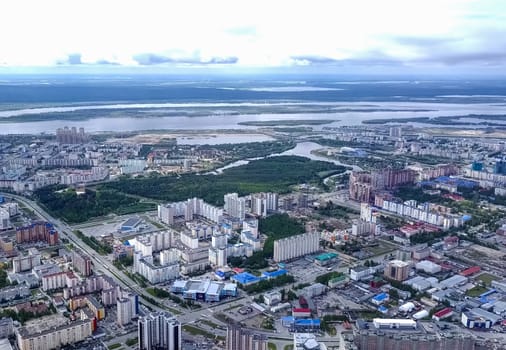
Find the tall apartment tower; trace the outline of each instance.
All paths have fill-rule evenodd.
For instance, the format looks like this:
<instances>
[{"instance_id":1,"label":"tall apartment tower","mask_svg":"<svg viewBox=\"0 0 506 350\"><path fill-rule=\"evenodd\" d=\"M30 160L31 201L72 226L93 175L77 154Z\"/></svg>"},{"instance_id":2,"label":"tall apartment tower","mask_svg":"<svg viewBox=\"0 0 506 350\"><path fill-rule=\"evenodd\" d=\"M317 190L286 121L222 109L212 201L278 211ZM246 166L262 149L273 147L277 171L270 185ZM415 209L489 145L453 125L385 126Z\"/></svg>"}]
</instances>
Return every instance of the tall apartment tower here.
<instances>
[{"instance_id":1,"label":"tall apartment tower","mask_svg":"<svg viewBox=\"0 0 506 350\"><path fill-rule=\"evenodd\" d=\"M245 219L246 207L246 203L244 198L240 198L237 193L230 193L224 195L224 209L229 216L243 220Z\"/></svg>"},{"instance_id":2,"label":"tall apartment tower","mask_svg":"<svg viewBox=\"0 0 506 350\"><path fill-rule=\"evenodd\" d=\"M235 325L228 325L227 330L226 345L225 350L267 350L267 339L265 336L254 333L248 330L244 329L239 326Z\"/></svg>"},{"instance_id":3,"label":"tall apartment tower","mask_svg":"<svg viewBox=\"0 0 506 350\"><path fill-rule=\"evenodd\" d=\"M169 313L159 312L154 312L144 316L140 317L138 321L138 338L139 350L156 350L160 349L169 350L182 350L181 331L181 323Z\"/></svg>"},{"instance_id":4,"label":"tall apartment tower","mask_svg":"<svg viewBox=\"0 0 506 350\"><path fill-rule=\"evenodd\" d=\"M132 309L131 300L128 298L118 298L117 301L117 322L119 326L123 326L131 322L132 316Z\"/></svg>"},{"instance_id":5,"label":"tall apartment tower","mask_svg":"<svg viewBox=\"0 0 506 350\"><path fill-rule=\"evenodd\" d=\"M92 272L91 263L91 258L80 250L74 250L73 252L72 259L72 263L74 270L76 270L81 273L82 276L90 276Z\"/></svg>"},{"instance_id":6,"label":"tall apartment tower","mask_svg":"<svg viewBox=\"0 0 506 350\"><path fill-rule=\"evenodd\" d=\"M276 240L274 242L274 248L273 261L279 262L296 258L300 257L317 252L319 249L319 243L320 235L317 233L307 233Z\"/></svg>"}]
</instances>

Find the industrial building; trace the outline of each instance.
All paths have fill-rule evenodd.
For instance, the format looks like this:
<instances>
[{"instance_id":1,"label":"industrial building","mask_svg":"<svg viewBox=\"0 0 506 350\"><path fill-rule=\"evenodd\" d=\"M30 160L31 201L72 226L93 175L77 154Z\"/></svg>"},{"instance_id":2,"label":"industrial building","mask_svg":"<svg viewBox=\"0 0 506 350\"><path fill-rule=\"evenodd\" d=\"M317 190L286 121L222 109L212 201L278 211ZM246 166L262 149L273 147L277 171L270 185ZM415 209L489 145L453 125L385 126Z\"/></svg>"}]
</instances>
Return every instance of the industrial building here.
<instances>
[{"instance_id":1,"label":"industrial building","mask_svg":"<svg viewBox=\"0 0 506 350\"><path fill-rule=\"evenodd\" d=\"M376 305L380 305L389 301L389 294L385 293L381 293L376 295L371 299L371 302Z\"/></svg>"},{"instance_id":2,"label":"industrial building","mask_svg":"<svg viewBox=\"0 0 506 350\"><path fill-rule=\"evenodd\" d=\"M326 266L337 262L338 258L338 254L334 253L324 253L317 255L314 260L315 263L320 266Z\"/></svg>"},{"instance_id":3,"label":"industrial building","mask_svg":"<svg viewBox=\"0 0 506 350\"><path fill-rule=\"evenodd\" d=\"M462 312L461 317L461 322L466 328L477 329L488 329L497 323L502 319L501 316L487 311L480 308L474 308L467 311Z\"/></svg>"},{"instance_id":4,"label":"industrial building","mask_svg":"<svg viewBox=\"0 0 506 350\"><path fill-rule=\"evenodd\" d=\"M282 300L282 296L280 292L278 291L268 291L263 294L264 302L266 305L270 306L278 304Z\"/></svg>"},{"instance_id":5,"label":"industrial building","mask_svg":"<svg viewBox=\"0 0 506 350\"><path fill-rule=\"evenodd\" d=\"M415 264L416 271L417 270L421 270L429 274L435 274L441 271L441 266L428 260L423 260Z\"/></svg>"}]
</instances>

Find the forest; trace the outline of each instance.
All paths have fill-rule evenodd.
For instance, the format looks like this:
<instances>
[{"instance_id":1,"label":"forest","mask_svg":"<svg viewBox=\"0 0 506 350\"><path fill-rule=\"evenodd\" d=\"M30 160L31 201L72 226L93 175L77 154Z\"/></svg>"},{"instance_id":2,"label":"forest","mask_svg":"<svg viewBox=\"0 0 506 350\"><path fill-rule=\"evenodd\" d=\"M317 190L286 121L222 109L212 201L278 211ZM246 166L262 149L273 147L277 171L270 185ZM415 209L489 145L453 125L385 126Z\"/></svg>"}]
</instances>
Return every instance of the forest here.
<instances>
[{"instance_id":1,"label":"forest","mask_svg":"<svg viewBox=\"0 0 506 350\"><path fill-rule=\"evenodd\" d=\"M155 209L155 204L141 201L137 196L167 202L173 202L185 200L189 198L198 197L211 204L223 206L223 196L227 193L237 192L240 196L257 192L269 192L288 193L293 185L303 183L321 184L323 175L328 176L334 173L344 172L345 168L328 162L314 161L299 156L277 156L254 161L242 166L228 169L221 175L205 175L191 174L168 176L152 175L133 179L129 178L122 178L117 181L105 183L97 186L95 190L87 190L85 194L78 195L73 189L67 189L63 186L50 186L37 190L34 194L35 199L40 203L53 215L61 218L70 223L77 223L112 213L119 215Z\"/></svg>"},{"instance_id":2,"label":"forest","mask_svg":"<svg viewBox=\"0 0 506 350\"><path fill-rule=\"evenodd\" d=\"M310 182L319 184L322 180L319 173L331 171L335 173L344 172L345 168L328 162L314 161L299 156L277 156L254 161L242 166L228 169L221 175L207 175L187 174L179 176L154 176L132 179L121 179L117 181L104 184L99 188L111 190L169 202L179 201L194 197L200 197L210 204L223 205L223 196L228 193L236 192L241 196L257 192L267 192L288 193L292 185Z\"/></svg>"}]
</instances>

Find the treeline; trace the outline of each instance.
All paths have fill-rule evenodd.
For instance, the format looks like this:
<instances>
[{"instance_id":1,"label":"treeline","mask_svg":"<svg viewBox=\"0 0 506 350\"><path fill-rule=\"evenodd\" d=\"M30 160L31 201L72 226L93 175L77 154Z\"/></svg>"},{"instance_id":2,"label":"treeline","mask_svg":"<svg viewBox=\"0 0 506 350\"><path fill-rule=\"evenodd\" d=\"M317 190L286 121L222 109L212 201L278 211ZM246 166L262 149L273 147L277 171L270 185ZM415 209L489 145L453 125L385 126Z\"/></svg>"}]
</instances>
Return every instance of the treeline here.
<instances>
[{"instance_id":1,"label":"treeline","mask_svg":"<svg viewBox=\"0 0 506 350\"><path fill-rule=\"evenodd\" d=\"M0 288L2 288L6 287L10 285L10 283L7 278L8 276L7 272L3 269L0 269Z\"/></svg>"},{"instance_id":2,"label":"treeline","mask_svg":"<svg viewBox=\"0 0 506 350\"><path fill-rule=\"evenodd\" d=\"M81 232L81 231L77 230L73 232L82 240L82 241L93 249L98 253L101 255L105 255L110 254L112 253L113 249L112 247L106 244L104 244L100 242L94 237L93 236L89 237L85 235Z\"/></svg>"},{"instance_id":3,"label":"treeline","mask_svg":"<svg viewBox=\"0 0 506 350\"><path fill-rule=\"evenodd\" d=\"M70 223L76 223L83 222L95 217L98 217L113 213L120 215L130 212L140 211L150 209L155 209L154 204L148 203L141 203L139 199L130 197L124 194L105 187L100 188L95 191L86 190L84 194L77 194L75 190L71 189L65 189L65 186L57 185L55 186L49 186L35 191L34 196L52 215L59 217Z\"/></svg>"},{"instance_id":4,"label":"treeline","mask_svg":"<svg viewBox=\"0 0 506 350\"><path fill-rule=\"evenodd\" d=\"M339 272L334 271L332 272L326 273L322 275L316 277L315 281L316 283L320 283L326 285L328 285L328 282L333 279L339 277L343 275L343 274Z\"/></svg>"},{"instance_id":5,"label":"treeline","mask_svg":"<svg viewBox=\"0 0 506 350\"><path fill-rule=\"evenodd\" d=\"M321 208L317 211L319 214L331 217L342 218L348 219L349 218L348 214L353 213L358 213L355 209L348 207L343 206L336 204L331 201L329 201L326 205L326 206Z\"/></svg>"},{"instance_id":6,"label":"treeline","mask_svg":"<svg viewBox=\"0 0 506 350\"><path fill-rule=\"evenodd\" d=\"M305 229L302 223L286 214L276 214L259 220L259 231L268 236L267 240L265 241L263 251L264 257L269 258L273 257L274 245L274 241L278 239L289 237L295 235L304 233Z\"/></svg>"},{"instance_id":7,"label":"treeline","mask_svg":"<svg viewBox=\"0 0 506 350\"><path fill-rule=\"evenodd\" d=\"M345 168L328 162L314 161L299 156L279 156L253 161L243 166L227 169L222 175L208 175L186 174L178 176L154 176L131 179L122 178L116 182L111 182L101 185L100 190L113 190L126 193L170 202L179 201L194 197L203 198L206 202L216 205L223 205L223 194L236 192L240 195L245 195L257 192L269 192L287 193L292 185L309 182L317 182L321 180L317 173L332 170L336 172L345 171Z\"/></svg>"},{"instance_id":8,"label":"treeline","mask_svg":"<svg viewBox=\"0 0 506 350\"><path fill-rule=\"evenodd\" d=\"M227 262L233 267L247 268L257 270L268 267L268 263L264 256L263 251L258 251L253 253L251 257L230 257Z\"/></svg>"},{"instance_id":9,"label":"treeline","mask_svg":"<svg viewBox=\"0 0 506 350\"><path fill-rule=\"evenodd\" d=\"M294 276L289 275L282 275L275 278L263 280L257 283L245 286L240 285L243 290L249 293L260 293L265 291L270 290L275 287L279 287L287 284L295 282Z\"/></svg>"},{"instance_id":10,"label":"treeline","mask_svg":"<svg viewBox=\"0 0 506 350\"><path fill-rule=\"evenodd\" d=\"M47 310L39 313L35 313L30 311L27 311L23 309L17 312L12 309L5 308L2 310L0 310L0 318L9 317L16 321L20 322L22 324L29 320L43 316L53 314L56 310L52 304Z\"/></svg>"},{"instance_id":11,"label":"treeline","mask_svg":"<svg viewBox=\"0 0 506 350\"><path fill-rule=\"evenodd\" d=\"M201 146L198 148L203 148L210 147L217 150L229 152L234 154L233 158L238 159L262 157L277 153L280 153L295 147L295 142L291 141L268 141L264 142L257 142L234 144L228 144L214 145L210 146L206 145Z\"/></svg>"}]
</instances>

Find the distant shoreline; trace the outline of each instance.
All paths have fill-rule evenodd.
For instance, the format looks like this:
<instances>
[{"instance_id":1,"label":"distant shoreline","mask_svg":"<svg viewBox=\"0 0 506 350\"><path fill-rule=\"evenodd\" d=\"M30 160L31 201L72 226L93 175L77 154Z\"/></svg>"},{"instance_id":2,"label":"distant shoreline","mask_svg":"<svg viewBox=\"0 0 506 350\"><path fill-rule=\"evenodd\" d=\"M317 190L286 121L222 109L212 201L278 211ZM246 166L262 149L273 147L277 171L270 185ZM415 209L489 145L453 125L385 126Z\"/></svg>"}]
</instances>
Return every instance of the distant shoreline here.
<instances>
[{"instance_id":1,"label":"distant shoreline","mask_svg":"<svg viewBox=\"0 0 506 350\"><path fill-rule=\"evenodd\" d=\"M313 125L320 125L329 124L335 122L339 122L340 120L325 119L305 120L282 120L260 121L253 121L239 122L238 125L253 126L261 126L259 127L266 126L266 127L273 126L290 126Z\"/></svg>"},{"instance_id":2,"label":"distant shoreline","mask_svg":"<svg viewBox=\"0 0 506 350\"><path fill-rule=\"evenodd\" d=\"M362 121L363 124L370 125L384 125L392 123L398 123L402 124L409 123L420 123L445 126L451 125L453 126L457 125L464 126L484 126L506 128L506 123L495 123L490 120L501 120L506 121L506 115L468 114L469 115L453 116L439 116L431 118L432 117L414 117L390 119L371 119ZM485 120L484 121L476 122L462 121L462 119L467 119Z\"/></svg>"}]
</instances>

